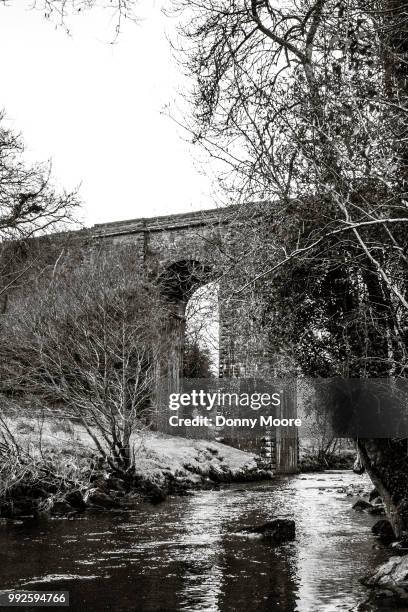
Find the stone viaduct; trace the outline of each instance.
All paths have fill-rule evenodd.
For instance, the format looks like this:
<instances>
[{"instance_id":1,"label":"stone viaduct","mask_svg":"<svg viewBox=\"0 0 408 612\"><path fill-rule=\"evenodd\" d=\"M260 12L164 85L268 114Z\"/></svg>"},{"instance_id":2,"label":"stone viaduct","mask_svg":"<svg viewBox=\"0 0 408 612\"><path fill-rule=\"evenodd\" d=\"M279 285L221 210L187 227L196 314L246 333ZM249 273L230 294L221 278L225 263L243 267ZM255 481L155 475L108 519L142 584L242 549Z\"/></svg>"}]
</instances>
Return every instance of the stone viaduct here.
<instances>
[{"instance_id":1,"label":"stone viaduct","mask_svg":"<svg viewBox=\"0 0 408 612\"><path fill-rule=\"evenodd\" d=\"M171 336L170 349L167 361L169 370L168 375L174 388L178 387L181 372L185 329L185 310L188 300L199 286L210 282L213 278L211 264L216 256L217 248L237 219L238 207L232 206L225 208L98 224L91 228L91 240L92 248L113 248L126 245L134 248L142 265L150 272L161 278L171 307L171 313L168 332ZM221 305L219 313L219 376L226 378L243 377L254 374L254 369L249 373L243 363L242 355L237 354L235 347L235 339L231 337L228 319L228 313ZM293 440L273 440L273 458L278 472L295 471L297 462L297 450ZM241 339L241 350L244 344Z\"/></svg>"}]
</instances>

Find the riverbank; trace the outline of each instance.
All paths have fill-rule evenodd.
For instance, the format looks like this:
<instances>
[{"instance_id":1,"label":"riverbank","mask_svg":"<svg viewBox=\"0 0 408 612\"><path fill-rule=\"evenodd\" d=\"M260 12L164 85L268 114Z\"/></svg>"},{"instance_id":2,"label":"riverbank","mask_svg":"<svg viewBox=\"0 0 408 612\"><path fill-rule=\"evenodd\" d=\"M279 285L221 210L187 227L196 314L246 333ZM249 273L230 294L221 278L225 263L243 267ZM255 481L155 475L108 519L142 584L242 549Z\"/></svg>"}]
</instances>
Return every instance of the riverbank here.
<instances>
[{"instance_id":1,"label":"riverbank","mask_svg":"<svg viewBox=\"0 0 408 612\"><path fill-rule=\"evenodd\" d=\"M322 453L303 445L305 441L300 445L299 460L298 465L300 473L311 473L322 472L326 470L352 470L356 459L356 449L352 446L349 448L342 448L338 449L334 452L328 453Z\"/></svg>"},{"instance_id":2,"label":"riverbank","mask_svg":"<svg viewBox=\"0 0 408 612\"><path fill-rule=\"evenodd\" d=\"M125 475L114 469L99 455L94 442L80 424L69 422L41 421L26 418L9 420L7 424L13 444L9 444L9 453L2 463L2 489L0 493L0 518L9 519L46 514L71 516L88 510L128 509L144 500L154 503L162 501L169 495L188 495L191 490L216 487L221 483L244 482L271 479L272 473L262 468L259 459L253 455L220 443L189 439L145 431L133 435L131 441L132 469Z\"/></svg>"}]
</instances>

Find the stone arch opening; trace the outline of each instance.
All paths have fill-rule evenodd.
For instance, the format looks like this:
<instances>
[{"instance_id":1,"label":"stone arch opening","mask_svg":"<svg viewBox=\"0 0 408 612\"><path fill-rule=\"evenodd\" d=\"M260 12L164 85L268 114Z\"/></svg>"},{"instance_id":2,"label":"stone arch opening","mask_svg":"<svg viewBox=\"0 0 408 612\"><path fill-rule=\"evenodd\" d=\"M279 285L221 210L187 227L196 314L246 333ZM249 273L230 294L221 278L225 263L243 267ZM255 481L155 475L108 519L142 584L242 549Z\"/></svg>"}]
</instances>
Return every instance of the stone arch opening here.
<instances>
[{"instance_id":1,"label":"stone arch opening","mask_svg":"<svg viewBox=\"0 0 408 612\"><path fill-rule=\"evenodd\" d=\"M186 335L186 313L191 299L200 287L207 285L211 278L211 267L193 259L182 259L169 264L159 275L159 283L163 294L168 304L169 314L165 332L168 340L168 348L165 367L170 389L176 391L180 390L180 381L183 376L183 366Z\"/></svg>"},{"instance_id":2,"label":"stone arch opening","mask_svg":"<svg viewBox=\"0 0 408 612\"><path fill-rule=\"evenodd\" d=\"M194 259L189 260L184 259L172 263L165 268L159 276L159 282L166 299L171 302L181 301L187 303L193 294L199 287L208 282L211 272L211 268Z\"/></svg>"},{"instance_id":3,"label":"stone arch opening","mask_svg":"<svg viewBox=\"0 0 408 612\"><path fill-rule=\"evenodd\" d=\"M219 298L219 282L211 281L196 289L187 303L185 317L186 322L184 354L183 373L184 377L197 378L205 378L218 376L219 368L219 333L220 321Z\"/></svg>"}]
</instances>

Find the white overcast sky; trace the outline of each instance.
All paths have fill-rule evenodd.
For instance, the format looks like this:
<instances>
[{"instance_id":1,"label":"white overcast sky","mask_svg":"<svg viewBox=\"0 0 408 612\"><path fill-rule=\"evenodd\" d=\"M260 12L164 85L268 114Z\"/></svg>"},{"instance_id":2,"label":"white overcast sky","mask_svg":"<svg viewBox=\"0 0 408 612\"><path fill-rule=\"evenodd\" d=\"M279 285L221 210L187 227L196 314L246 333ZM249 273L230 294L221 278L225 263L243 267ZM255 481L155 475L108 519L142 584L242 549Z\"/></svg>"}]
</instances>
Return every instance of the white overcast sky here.
<instances>
[{"instance_id":1,"label":"white overcast sky","mask_svg":"<svg viewBox=\"0 0 408 612\"><path fill-rule=\"evenodd\" d=\"M125 23L118 42L111 46L114 25L106 11L96 10L71 20L71 36L45 19L40 12L28 9L29 1L19 0L18 6L0 6L0 46L2 60L0 94L0 105L6 112L9 124L23 135L31 160L52 159L54 181L58 186L70 188L81 183L80 194L84 204L83 219L87 225L100 222L188 211L212 206L210 179L198 171L191 148L185 141L181 128L159 112L165 105L178 100L178 92L187 85L172 56L165 34L173 34L175 22L161 14L161 1L140 0L140 24Z\"/></svg>"}]
</instances>

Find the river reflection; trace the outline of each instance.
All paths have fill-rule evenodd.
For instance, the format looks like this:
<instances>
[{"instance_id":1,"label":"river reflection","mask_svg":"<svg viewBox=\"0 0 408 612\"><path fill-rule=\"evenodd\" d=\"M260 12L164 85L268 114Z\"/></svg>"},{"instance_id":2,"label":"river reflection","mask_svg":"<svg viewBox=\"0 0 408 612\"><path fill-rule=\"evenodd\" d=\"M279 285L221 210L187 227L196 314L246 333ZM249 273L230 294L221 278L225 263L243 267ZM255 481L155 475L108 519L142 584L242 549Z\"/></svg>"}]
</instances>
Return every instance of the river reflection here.
<instances>
[{"instance_id":1,"label":"river reflection","mask_svg":"<svg viewBox=\"0 0 408 612\"><path fill-rule=\"evenodd\" d=\"M366 595L358 580L370 567L386 558L387 552L376 547L369 528L377 519L351 510L352 498L345 496L344 488L353 483L364 484L362 477L348 472L327 473L288 477L265 483L232 486L216 491L201 491L190 497L174 498L158 506L144 505L131 512L88 516L80 520L29 521L10 527L0 527L0 556L1 588L70 590L71 608L74 612L127 611L245 611L326 612L349 610ZM297 541L274 548L260 540L240 536L241 527L259 524L278 516L296 520Z\"/></svg>"}]
</instances>

